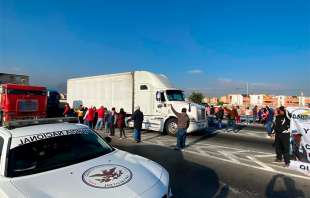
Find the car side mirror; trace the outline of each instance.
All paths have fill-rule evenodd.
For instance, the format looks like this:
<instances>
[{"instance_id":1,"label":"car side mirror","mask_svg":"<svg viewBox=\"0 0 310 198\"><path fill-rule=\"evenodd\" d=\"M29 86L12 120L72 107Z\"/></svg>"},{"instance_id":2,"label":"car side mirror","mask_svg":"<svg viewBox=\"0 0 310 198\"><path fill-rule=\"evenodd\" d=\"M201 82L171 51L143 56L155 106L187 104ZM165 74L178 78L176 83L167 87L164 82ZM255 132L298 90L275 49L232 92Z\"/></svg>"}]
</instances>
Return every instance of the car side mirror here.
<instances>
[{"instance_id":1,"label":"car side mirror","mask_svg":"<svg viewBox=\"0 0 310 198\"><path fill-rule=\"evenodd\" d=\"M112 142L112 138L108 136L103 139L108 143L111 143Z\"/></svg>"}]
</instances>

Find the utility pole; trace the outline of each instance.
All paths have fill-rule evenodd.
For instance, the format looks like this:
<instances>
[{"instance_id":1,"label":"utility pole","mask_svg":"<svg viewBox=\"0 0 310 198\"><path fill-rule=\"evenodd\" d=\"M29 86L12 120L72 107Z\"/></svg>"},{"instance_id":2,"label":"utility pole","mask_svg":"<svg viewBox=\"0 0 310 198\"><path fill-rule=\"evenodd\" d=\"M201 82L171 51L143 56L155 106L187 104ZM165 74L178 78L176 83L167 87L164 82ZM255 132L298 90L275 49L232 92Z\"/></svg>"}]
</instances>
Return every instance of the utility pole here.
<instances>
[{"instance_id":1,"label":"utility pole","mask_svg":"<svg viewBox=\"0 0 310 198\"><path fill-rule=\"evenodd\" d=\"M249 90L248 81L246 84L246 93L248 97L249 95Z\"/></svg>"}]
</instances>

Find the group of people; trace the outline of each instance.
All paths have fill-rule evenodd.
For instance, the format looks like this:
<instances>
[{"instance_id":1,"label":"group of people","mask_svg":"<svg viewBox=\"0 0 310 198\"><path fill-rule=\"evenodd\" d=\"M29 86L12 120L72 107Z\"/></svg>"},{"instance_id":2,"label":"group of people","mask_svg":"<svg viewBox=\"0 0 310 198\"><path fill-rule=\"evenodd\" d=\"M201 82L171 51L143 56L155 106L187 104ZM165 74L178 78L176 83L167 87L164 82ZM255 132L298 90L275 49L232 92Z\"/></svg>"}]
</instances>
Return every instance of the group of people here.
<instances>
[{"instance_id":1,"label":"group of people","mask_svg":"<svg viewBox=\"0 0 310 198\"><path fill-rule=\"evenodd\" d=\"M212 106L207 105L206 108L206 112L207 120L210 127L216 123L217 123L217 128L221 129L223 125L222 124L224 117L226 114L227 122L227 126L225 130L227 132L231 129L236 132L237 130L236 123L240 123L241 119L240 118L241 114L240 107L238 106L234 106L231 108L221 106L216 108L215 107L211 105Z\"/></svg>"},{"instance_id":2,"label":"group of people","mask_svg":"<svg viewBox=\"0 0 310 198\"><path fill-rule=\"evenodd\" d=\"M216 124L216 127L220 129L222 128L222 121L226 115L227 121L227 126L225 130L225 132L227 132L231 130L235 132L237 132L238 131L237 126L238 123L241 123L241 115L245 115L245 123L246 125L259 123L263 124L266 129L268 138L271 137L272 131L272 125L274 117L274 110L268 106L263 107L259 109L258 106L254 106L251 110L250 107L246 107L244 111L241 110L240 106L232 106L230 109L228 106L222 107L224 106L217 107L206 105L206 115L208 118L208 122L209 126Z\"/></svg>"},{"instance_id":3,"label":"group of people","mask_svg":"<svg viewBox=\"0 0 310 198\"><path fill-rule=\"evenodd\" d=\"M290 134L289 130L290 126L290 114L286 110L284 106L275 109L275 110L268 106L263 107L259 109L257 105L251 110L248 106L245 111L246 119L246 123L250 123L250 116L252 116L253 123L257 122L263 124L267 132L267 137L271 138L273 134L275 138L274 144L276 153L276 162L280 162L284 159L285 166L289 166L290 162ZM237 130L236 123L238 123L238 117L240 117L240 112L238 106L234 106L231 108L226 107L222 107L222 106L215 110L211 109L213 108L211 105L210 110L206 110L207 115L214 115L215 119L216 119L218 124L218 128L222 128L222 121L226 112L227 121L227 125L226 130L227 131L232 128L233 132Z\"/></svg>"},{"instance_id":4,"label":"group of people","mask_svg":"<svg viewBox=\"0 0 310 198\"><path fill-rule=\"evenodd\" d=\"M127 137L125 133L126 121L125 121L128 116L124 111L122 107L118 113L117 113L114 107L110 111L106 108L102 106L98 109L93 106L89 108L85 107L81 105L73 111L67 103L63 114L65 117L74 116L74 112L78 118L79 122L88 126L93 129L98 130L102 130L104 125L107 133L111 136L115 136L115 127L119 128L120 134L120 138ZM187 114L187 109L183 108L180 113L175 110L172 105L170 105L171 109L174 113L178 119L177 124L177 131L176 135L177 137L176 150L181 150L185 148L186 142L187 129L188 129L190 122L189 116ZM141 111L139 106L136 106L133 114L127 119L127 123L133 121L134 132L133 135L134 141L137 143L141 142L141 133L144 117L143 112Z\"/></svg>"},{"instance_id":5,"label":"group of people","mask_svg":"<svg viewBox=\"0 0 310 198\"><path fill-rule=\"evenodd\" d=\"M261 122L265 125L269 138L273 133L275 137L276 162L281 162L284 158L285 166L289 166L290 162L290 134L289 130L290 126L290 116L286 109L282 106L274 110L267 106L259 110L256 105L252 110L253 121L255 121L257 117L261 117ZM102 106L98 110L94 107L87 108L81 105L79 108L73 111L67 103L64 112L64 116L70 116L74 111L77 116L80 123L83 123L96 130L101 130L104 126L109 136L115 136L115 127L119 128L120 134L120 138L126 138L125 129L126 123L125 118L128 116L122 107L118 113L113 107L110 111ZM189 126L190 120L187 114L187 109L183 108L181 112L177 112L172 105L170 105L172 112L177 116L177 129L176 138L177 136L176 150L184 150L186 143L187 130ZM218 122L218 127L222 129L222 122L226 110L228 122L226 130L232 129L234 132L236 129L236 123L239 115L237 106L230 108L221 106L215 112L210 107L210 115L213 115ZM134 122L134 139L137 143L141 142L141 132L144 116L139 106L136 106L134 112L128 120ZM248 113L251 110L247 107Z\"/></svg>"},{"instance_id":6,"label":"group of people","mask_svg":"<svg viewBox=\"0 0 310 198\"><path fill-rule=\"evenodd\" d=\"M66 104L63 114L66 117L77 116L79 123L87 125L90 129L100 130L105 129L106 133L110 136L115 136L115 128L118 128L120 132L119 136L121 140L122 139L127 138L125 131L126 123L126 118L128 116L122 107L118 113L114 107L109 110L103 106L99 106L101 107L97 109L94 105L88 108L81 105L76 109L71 109L69 105L70 104ZM135 111L132 115L127 121L127 122L132 120L134 123L135 132L134 130L134 138L136 142L141 142L141 131L143 120L143 114L140 110L139 106L135 107Z\"/></svg>"}]
</instances>

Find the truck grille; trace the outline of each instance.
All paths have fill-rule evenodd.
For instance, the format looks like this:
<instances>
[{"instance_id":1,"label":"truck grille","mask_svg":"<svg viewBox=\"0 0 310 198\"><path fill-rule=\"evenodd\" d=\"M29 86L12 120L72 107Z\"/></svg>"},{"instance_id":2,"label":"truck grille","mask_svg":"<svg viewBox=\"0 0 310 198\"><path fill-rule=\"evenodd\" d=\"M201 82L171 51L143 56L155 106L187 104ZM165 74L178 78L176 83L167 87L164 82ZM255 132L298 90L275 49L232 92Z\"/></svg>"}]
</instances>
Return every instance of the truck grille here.
<instances>
[{"instance_id":1,"label":"truck grille","mask_svg":"<svg viewBox=\"0 0 310 198\"><path fill-rule=\"evenodd\" d=\"M21 100L20 102L19 100L18 107L18 111L21 112L34 112L38 111L38 101L36 100Z\"/></svg>"}]
</instances>

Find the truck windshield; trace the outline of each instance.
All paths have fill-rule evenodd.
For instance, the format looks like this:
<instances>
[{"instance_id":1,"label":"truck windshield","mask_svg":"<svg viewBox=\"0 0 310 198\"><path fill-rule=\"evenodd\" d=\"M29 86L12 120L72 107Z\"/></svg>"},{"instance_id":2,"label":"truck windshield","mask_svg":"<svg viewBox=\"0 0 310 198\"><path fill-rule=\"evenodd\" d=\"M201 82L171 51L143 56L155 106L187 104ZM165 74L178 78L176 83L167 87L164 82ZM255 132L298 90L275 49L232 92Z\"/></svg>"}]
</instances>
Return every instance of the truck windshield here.
<instances>
[{"instance_id":1,"label":"truck windshield","mask_svg":"<svg viewBox=\"0 0 310 198\"><path fill-rule=\"evenodd\" d=\"M166 93L167 97L169 101L185 101L183 92L180 90L167 90Z\"/></svg>"},{"instance_id":2,"label":"truck windshield","mask_svg":"<svg viewBox=\"0 0 310 198\"><path fill-rule=\"evenodd\" d=\"M11 89L7 89L7 94L23 95L33 95L44 96L46 95L46 91L44 90L38 91L40 90L27 90Z\"/></svg>"},{"instance_id":3,"label":"truck windshield","mask_svg":"<svg viewBox=\"0 0 310 198\"><path fill-rule=\"evenodd\" d=\"M8 169L7 173L8 177L15 177L29 175L47 171L67 166L88 160L104 155L113 151L113 148L108 145L103 139L96 134L91 131L89 133L83 134L79 134L59 136L51 138L41 140L19 146L11 149L9 154Z\"/></svg>"}]
</instances>

